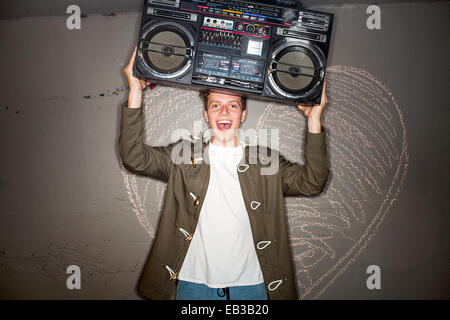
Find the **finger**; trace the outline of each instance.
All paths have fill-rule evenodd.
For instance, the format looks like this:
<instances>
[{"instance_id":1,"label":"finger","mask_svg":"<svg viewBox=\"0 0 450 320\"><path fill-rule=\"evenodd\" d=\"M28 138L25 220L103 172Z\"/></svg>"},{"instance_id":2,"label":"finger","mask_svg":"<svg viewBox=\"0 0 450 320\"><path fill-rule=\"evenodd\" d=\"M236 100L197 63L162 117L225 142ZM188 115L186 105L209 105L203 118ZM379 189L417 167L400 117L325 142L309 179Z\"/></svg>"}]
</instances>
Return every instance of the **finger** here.
<instances>
[{"instance_id":1,"label":"finger","mask_svg":"<svg viewBox=\"0 0 450 320\"><path fill-rule=\"evenodd\" d=\"M307 116L308 116L312 109L312 106L310 105L305 104L302 104L298 105L299 110L300 110Z\"/></svg>"},{"instance_id":2,"label":"finger","mask_svg":"<svg viewBox=\"0 0 450 320\"><path fill-rule=\"evenodd\" d=\"M130 59L128 66L132 66L134 64L137 48L137 46L135 46Z\"/></svg>"},{"instance_id":3,"label":"finger","mask_svg":"<svg viewBox=\"0 0 450 320\"><path fill-rule=\"evenodd\" d=\"M299 110L303 111L306 115L306 111L307 113L311 108L311 106L303 104L299 105L298 106Z\"/></svg>"},{"instance_id":4,"label":"finger","mask_svg":"<svg viewBox=\"0 0 450 320\"><path fill-rule=\"evenodd\" d=\"M324 81L324 84L322 94L321 101L321 105L324 106L328 103L328 100L326 94L326 81Z\"/></svg>"}]
</instances>

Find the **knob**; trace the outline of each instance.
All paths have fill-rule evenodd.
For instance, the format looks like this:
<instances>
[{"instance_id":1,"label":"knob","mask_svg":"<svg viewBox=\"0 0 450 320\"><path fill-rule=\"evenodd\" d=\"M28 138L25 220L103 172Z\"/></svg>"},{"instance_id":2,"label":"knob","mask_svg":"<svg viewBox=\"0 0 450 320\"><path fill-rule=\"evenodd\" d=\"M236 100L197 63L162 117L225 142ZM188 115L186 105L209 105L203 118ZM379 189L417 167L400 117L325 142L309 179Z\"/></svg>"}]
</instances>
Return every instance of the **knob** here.
<instances>
[{"instance_id":1,"label":"knob","mask_svg":"<svg viewBox=\"0 0 450 320\"><path fill-rule=\"evenodd\" d=\"M282 17L285 22L292 23L295 19L296 21L297 16L295 11L291 9L285 9L282 13Z\"/></svg>"},{"instance_id":2,"label":"knob","mask_svg":"<svg viewBox=\"0 0 450 320\"><path fill-rule=\"evenodd\" d=\"M251 33L254 32L255 28L253 25L249 24L246 26L246 31Z\"/></svg>"}]
</instances>

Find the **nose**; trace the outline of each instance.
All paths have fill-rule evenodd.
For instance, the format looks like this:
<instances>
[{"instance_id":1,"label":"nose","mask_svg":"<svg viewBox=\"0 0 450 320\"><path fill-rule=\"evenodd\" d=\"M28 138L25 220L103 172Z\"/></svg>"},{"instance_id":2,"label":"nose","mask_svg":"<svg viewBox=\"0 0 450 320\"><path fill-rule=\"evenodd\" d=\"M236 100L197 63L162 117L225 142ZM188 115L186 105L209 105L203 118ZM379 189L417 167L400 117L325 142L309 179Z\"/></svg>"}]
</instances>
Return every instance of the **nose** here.
<instances>
[{"instance_id":1,"label":"nose","mask_svg":"<svg viewBox=\"0 0 450 320\"><path fill-rule=\"evenodd\" d=\"M221 114L225 114L229 113L228 105L223 105L220 112Z\"/></svg>"}]
</instances>

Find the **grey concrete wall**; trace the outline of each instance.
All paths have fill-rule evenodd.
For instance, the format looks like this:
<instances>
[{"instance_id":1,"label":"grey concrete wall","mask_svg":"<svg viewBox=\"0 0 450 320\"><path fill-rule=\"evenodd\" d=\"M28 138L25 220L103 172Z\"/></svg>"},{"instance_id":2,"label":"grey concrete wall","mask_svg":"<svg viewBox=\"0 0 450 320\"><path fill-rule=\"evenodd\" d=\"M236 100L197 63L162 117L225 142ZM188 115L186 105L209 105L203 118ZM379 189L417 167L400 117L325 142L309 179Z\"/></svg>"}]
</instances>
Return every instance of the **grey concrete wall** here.
<instances>
[{"instance_id":1,"label":"grey concrete wall","mask_svg":"<svg viewBox=\"0 0 450 320\"><path fill-rule=\"evenodd\" d=\"M142 0L79 0L75 3L70 0L42 0L38 1L28 0L17 0L13 1L4 1L0 3L0 18L26 17L33 16L41 16L64 15L67 7L73 4L79 5L82 9L83 13L88 14L108 14L116 12L136 12L141 10L143 2ZM355 4L368 3L364 0L301 0L300 3L306 8L314 6L327 4L332 5ZM439 0L378 0L376 4L426 2L439 2Z\"/></svg>"},{"instance_id":2,"label":"grey concrete wall","mask_svg":"<svg viewBox=\"0 0 450 320\"><path fill-rule=\"evenodd\" d=\"M323 196L312 199L286 199L302 299L389 299L450 298L448 214L447 202L449 152L447 94L449 89L448 74L448 58L449 2L381 5L382 30L368 30L365 25L367 4L318 6L310 8L336 13L328 72L330 101L323 119L329 133L330 153L333 175ZM110 15L90 14L82 20L81 30L67 30L64 16L20 18L0 21L0 67L2 71L0 107L0 126L2 141L0 188L0 297L4 299L139 299L135 286L150 248L165 186L151 179L132 176L121 167L117 149L121 103L126 100L126 84L122 71L137 38L140 12ZM152 145L170 142L171 132L178 127L191 128L193 120L201 120L201 108L194 92L159 87L146 94L145 106L147 142ZM301 160L302 132L306 122L298 111L278 105L251 100L245 128L282 127L286 122L294 131L281 137L281 148L290 158ZM366 186L351 186L354 180L344 177L352 170L370 168L371 162L362 165L340 153L344 147L364 150L365 145L345 138L356 127L375 147L368 154L378 154L377 137L361 126L364 121L381 132L390 127L393 156L380 158L373 168L381 173L373 179L380 183L377 193ZM299 241L311 212L319 216L348 222L347 226L310 232L316 238ZM82 290L68 290L66 268L70 265L80 265L82 276ZM381 267L382 290L368 290L366 268L373 264ZM358 98L361 81L369 85L380 106L373 114L364 110L372 101ZM353 119L345 118L351 111L346 103L357 101ZM300 255L311 252L310 262ZM317 239L318 234L325 234L327 238ZM357 195L362 188L369 191ZM289 152L294 145L299 150ZM370 172L360 177L372 177Z\"/></svg>"}]
</instances>

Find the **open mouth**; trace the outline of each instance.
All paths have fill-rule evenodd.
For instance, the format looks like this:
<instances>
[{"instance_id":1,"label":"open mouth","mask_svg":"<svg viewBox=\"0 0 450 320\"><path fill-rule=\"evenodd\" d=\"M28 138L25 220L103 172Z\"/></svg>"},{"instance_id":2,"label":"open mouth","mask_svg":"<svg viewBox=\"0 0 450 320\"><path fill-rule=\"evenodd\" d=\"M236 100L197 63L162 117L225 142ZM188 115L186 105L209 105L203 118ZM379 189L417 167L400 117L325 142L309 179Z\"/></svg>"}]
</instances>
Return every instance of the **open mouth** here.
<instances>
[{"instance_id":1,"label":"open mouth","mask_svg":"<svg viewBox=\"0 0 450 320\"><path fill-rule=\"evenodd\" d=\"M217 128L222 131L227 130L231 128L232 122L231 120L220 120L216 122L217 124Z\"/></svg>"}]
</instances>

